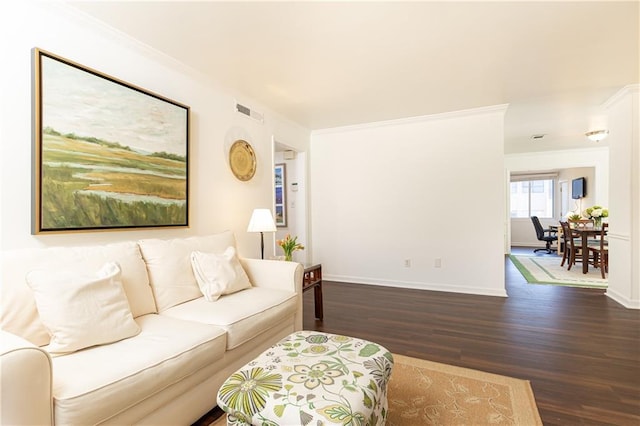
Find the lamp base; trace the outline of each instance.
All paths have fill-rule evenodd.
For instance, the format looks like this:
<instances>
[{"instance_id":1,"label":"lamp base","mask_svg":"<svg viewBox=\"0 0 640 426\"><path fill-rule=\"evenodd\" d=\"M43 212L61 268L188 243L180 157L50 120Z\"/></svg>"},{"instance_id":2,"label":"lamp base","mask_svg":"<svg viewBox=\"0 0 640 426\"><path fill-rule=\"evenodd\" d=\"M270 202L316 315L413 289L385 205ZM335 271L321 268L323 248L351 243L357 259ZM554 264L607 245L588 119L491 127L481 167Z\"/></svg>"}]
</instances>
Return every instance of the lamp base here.
<instances>
[{"instance_id":1,"label":"lamp base","mask_svg":"<svg viewBox=\"0 0 640 426\"><path fill-rule=\"evenodd\" d=\"M264 259L264 233L262 232L260 232L261 240L261 259Z\"/></svg>"}]
</instances>

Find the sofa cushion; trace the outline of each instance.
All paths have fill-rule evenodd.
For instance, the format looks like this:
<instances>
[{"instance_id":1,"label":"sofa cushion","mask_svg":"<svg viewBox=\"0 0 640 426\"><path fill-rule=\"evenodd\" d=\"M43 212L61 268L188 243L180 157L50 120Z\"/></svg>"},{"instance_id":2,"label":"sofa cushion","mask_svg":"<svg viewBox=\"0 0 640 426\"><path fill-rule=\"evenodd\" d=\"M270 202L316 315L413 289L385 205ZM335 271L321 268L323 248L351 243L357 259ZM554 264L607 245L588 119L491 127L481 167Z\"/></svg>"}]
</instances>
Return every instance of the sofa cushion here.
<instances>
[{"instance_id":1,"label":"sofa cushion","mask_svg":"<svg viewBox=\"0 0 640 426\"><path fill-rule=\"evenodd\" d=\"M51 353L60 353L71 352L92 346L113 342L133 336L140 332L140 328L134 320L121 281L121 270L117 263L109 262L94 274L87 274L72 269L51 271L45 270L34 270L27 275L27 283L34 292L37 308L41 319L51 335L51 342L46 349Z\"/></svg>"},{"instance_id":2,"label":"sofa cushion","mask_svg":"<svg viewBox=\"0 0 640 426\"><path fill-rule=\"evenodd\" d=\"M227 331L227 350L237 347L258 335L281 323L288 317L293 316L296 312L296 293L282 290L277 290L270 288L253 287L233 294L221 296L215 303L208 302L202 297L173 307L160 314L187 320L196 321L215 325Z\"/></svg>"},{"instance_id":3,"label":"sofa cushion","mask_svg":"<svg viewBox=\"0 0 640 426\"><path fill-rule=\"evenodd\" d=\"M10 250L2 252L0 270L2 286L0 301L1 312L0 323L2 329L20 336L38 346L48 345L50 338L49 334L39 318L33 293L26 284L26 274L35 269L46 269L50 270L72 268L90 273L95 271L107 262L118 262L122 272L122 283L134 318L142 315L157 312L145 265L136 242L124 242L97 246L75 247L64 247Z\"/></svg>"},{"instance_id":4,"label":"sofa cushion","mask_svg":"<svg viewBox=\"0 0 640 426\"><path fill-rule=\"evenodd\" d=\"M159 239L142 239L138 243L146 264L158 311L163 311L171 307L202 296L191 267L190 255L193 251L212 252L221 253L230 246L235 247L235 238L233 232L227 231L212 235L165 240Z\"/></svg>"},{"instance_id":5,"label":"sofa cushion","mask_svg":"<svg viewBox=\"0 0 640 426\"><path fill-rule=\"evenodd\" d=\"M199 287L206 300L211 302L216 301L222 294L231 294L244 289L250 288L251 284L247 275L240 263L236 255L236 251L234 247L230 246L222 253L205 253L198 251L191 252L191 261L193 272Z\"/></svg>"},{"instance_id":6,"label":"sofa cushion","mask_svg":"<svg viewBox=\"0 0 640 426\"><path fill-rule=\"evenodd\" d=\"M56 424L98 424L189 376L196 374L205 367L223 358L225 347L225 332L219 328L210 325L183 321L165 316L150 314L135 319L142 331L137 336L107 345L95 347L53 358L54 381L53 385L54 405Z\"/></svg>"}]
</instances>

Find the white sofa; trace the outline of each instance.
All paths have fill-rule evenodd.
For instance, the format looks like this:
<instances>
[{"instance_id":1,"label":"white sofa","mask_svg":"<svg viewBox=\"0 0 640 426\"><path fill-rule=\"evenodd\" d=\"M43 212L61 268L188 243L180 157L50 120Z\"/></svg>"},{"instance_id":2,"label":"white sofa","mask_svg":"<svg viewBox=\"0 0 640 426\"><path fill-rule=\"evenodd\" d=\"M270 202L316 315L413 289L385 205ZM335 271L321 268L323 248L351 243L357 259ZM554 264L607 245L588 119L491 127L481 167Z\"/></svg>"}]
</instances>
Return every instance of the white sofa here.
<instances>
[{"instance_id":1,"label":"white sofa","mask_svg":"<svg viewBox=\"0 0 640 426\"><path fill-rule=\"evenodd\" d=\"M248 259L239 260L251 283L251 287L222 297L212 303L204 299L194 275L189 257L192 252L222 252L236 243L233 233L228 231L219 234L170 240L150 239L87 247L43 248L2 252L2 283L0 347L1 395L1 425L77 425L110 424L189 425L216 405L216 392L227 377L271 345L302 327L302 266L294 262ZM133 321L139 326L139 334L117 341L94 346L61 355L50 353L51 335L40 317L32 285L25 278L32 271L77 271L81 273L95 271L109 261L120 265L122 285Z\"/></svg>"}]
</instances>

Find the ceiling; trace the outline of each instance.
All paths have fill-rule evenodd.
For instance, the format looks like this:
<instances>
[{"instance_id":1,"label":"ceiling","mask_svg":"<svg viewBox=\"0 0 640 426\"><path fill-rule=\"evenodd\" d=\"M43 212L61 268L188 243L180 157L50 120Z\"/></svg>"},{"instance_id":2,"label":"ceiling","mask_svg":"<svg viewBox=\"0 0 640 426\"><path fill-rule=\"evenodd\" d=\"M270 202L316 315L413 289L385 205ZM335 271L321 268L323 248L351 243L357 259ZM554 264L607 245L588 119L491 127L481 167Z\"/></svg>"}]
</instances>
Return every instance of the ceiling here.
<instances>
[{"instance_id":1,"label":"ceiling","mask_svg":"<svg viewBox=\"0 0 640 426\"><path fill-rule=\"evenodd\" d=\"M272 2L160 1L68 1L70 5L205 74L212 79L312 130L468 109L509 103L505 119L505 153L591 147L583 133L607 125L601 104L625 85L639 82L639 0L629 2L591 1L550 2L498 1L327 2L305 1ZM536 142L530 138L533 134L547 135Z\"/></svg>"}]
</instances>

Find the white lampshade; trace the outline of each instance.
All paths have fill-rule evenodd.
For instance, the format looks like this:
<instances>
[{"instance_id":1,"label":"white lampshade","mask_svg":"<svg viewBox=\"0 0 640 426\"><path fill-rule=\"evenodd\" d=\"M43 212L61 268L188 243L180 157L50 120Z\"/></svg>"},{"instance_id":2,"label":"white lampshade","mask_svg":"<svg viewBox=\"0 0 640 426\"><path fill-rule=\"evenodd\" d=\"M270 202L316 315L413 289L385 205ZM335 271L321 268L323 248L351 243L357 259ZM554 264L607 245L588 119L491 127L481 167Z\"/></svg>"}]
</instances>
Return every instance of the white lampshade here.
<instances>
[{"instance_id":1,"label":"white lampshade","mask_svg":"<svg viewBox=\"0 0 640 426\"><path fill-rule=\"evenodd\" d=\"M277 230L270 209L254 209L246 232L274 232Z\"/></svg>"},{"instance_id":2,"label":"white lampshade","mask_svg":"<svg viewBox=\"0 0 640 426\"><path fill-rule=\"evenodd\" d=\"M598 142L604 139L608 136L609 132L608 130L595 130L586 133L587 138L591 140L591 141Z\"/></svg>"}]
</instances>

